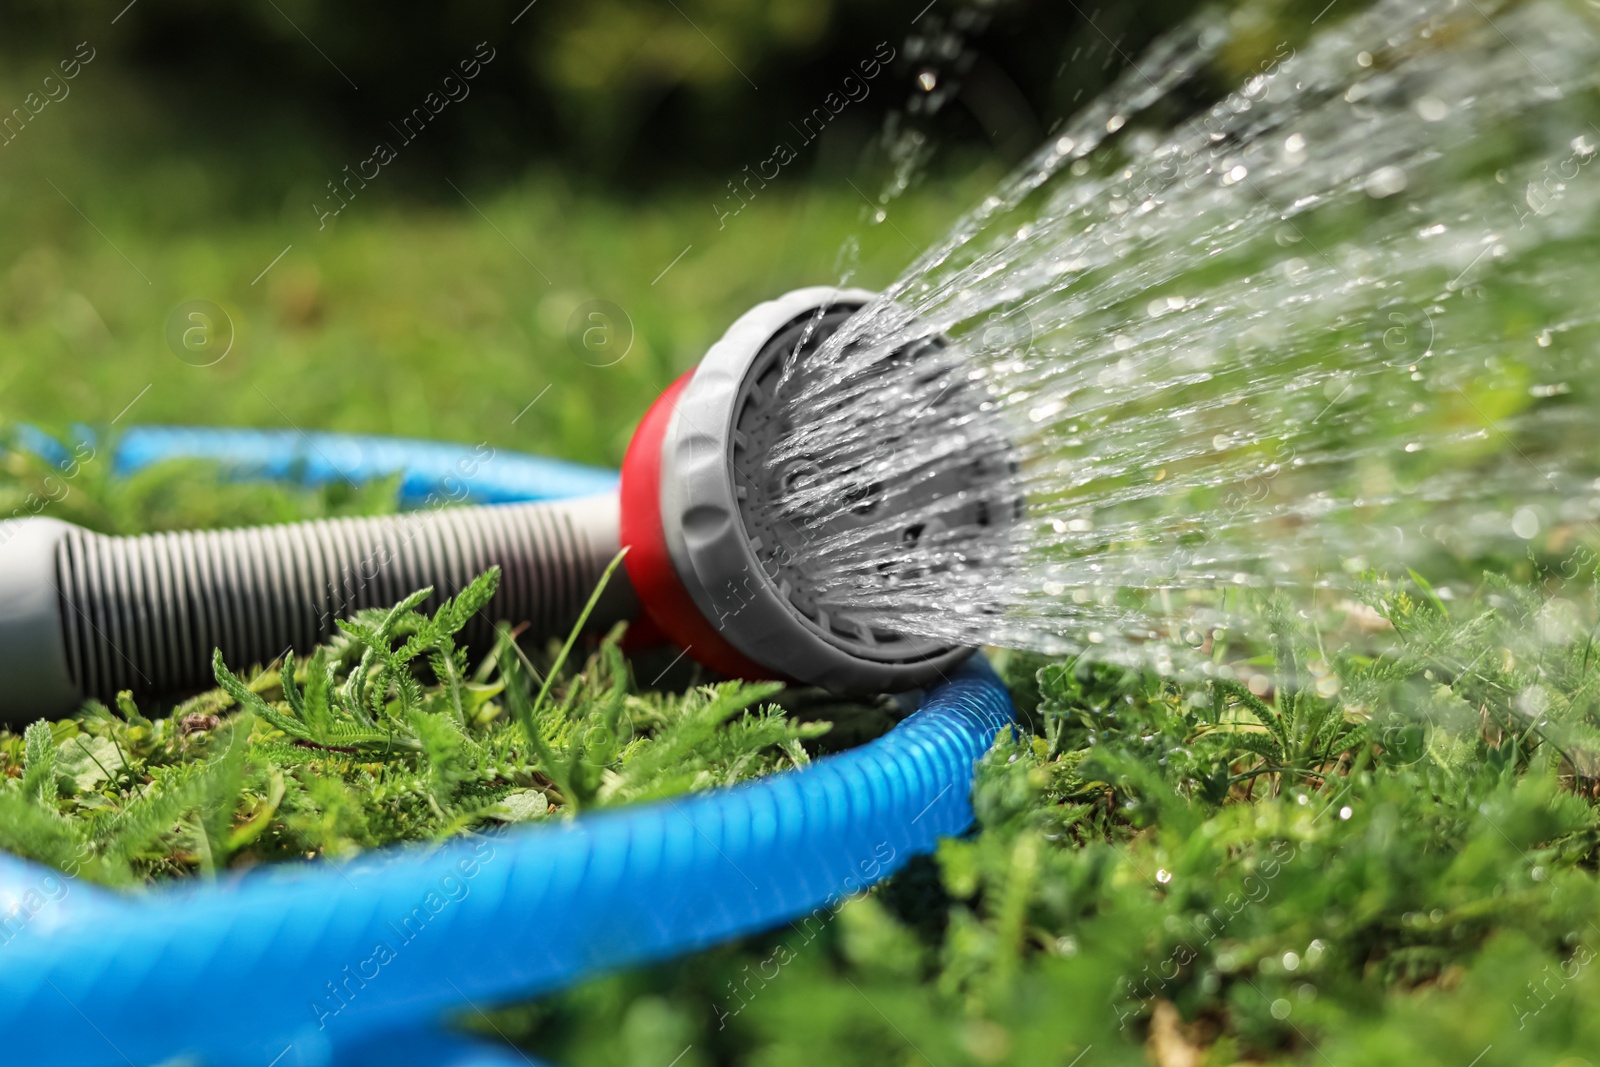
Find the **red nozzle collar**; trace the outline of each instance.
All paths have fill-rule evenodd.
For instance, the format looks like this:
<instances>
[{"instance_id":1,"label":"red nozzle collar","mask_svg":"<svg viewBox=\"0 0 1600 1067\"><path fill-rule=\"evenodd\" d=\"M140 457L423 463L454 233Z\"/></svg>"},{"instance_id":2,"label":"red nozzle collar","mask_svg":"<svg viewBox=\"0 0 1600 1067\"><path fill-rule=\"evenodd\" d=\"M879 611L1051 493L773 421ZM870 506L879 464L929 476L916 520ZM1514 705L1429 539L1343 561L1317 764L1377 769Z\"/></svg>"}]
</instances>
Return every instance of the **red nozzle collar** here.
<instances>
[{"instance_id":1,"label":"red nozzle collar","mask_svg":"<svg viewBox=\"0 0 1600 1067\"><path fill-rule=\"evenodd\" d=\"M629 549L623 563L645 614L660 632L704 666L730 677L772 679L778 676L754 662L731 645L704 616L679 577L666 542L660 506L662 447L678 400L693 375L692 369L666 388L645 413L628 446L620 473L620 542Z\"/></svg>"}]
</instances>

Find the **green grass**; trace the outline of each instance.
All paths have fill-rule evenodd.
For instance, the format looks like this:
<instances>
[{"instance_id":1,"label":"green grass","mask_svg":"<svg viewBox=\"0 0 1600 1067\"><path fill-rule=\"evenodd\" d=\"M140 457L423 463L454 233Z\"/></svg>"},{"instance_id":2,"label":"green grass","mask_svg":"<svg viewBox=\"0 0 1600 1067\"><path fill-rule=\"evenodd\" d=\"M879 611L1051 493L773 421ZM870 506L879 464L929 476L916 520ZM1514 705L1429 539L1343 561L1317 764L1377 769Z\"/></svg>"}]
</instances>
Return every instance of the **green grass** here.
<instances>
[{"instance_id":1,"label":"green grass","mask_svg":"<svg viewBox=\"0 0 1600 1067\"><path fill-rule=\"evenodd\" d=\"M1034 730L1003 736L978 770L979 831L826 918L671 965L601 980L537 1006L503 1012L494 1025L562 1063L643 1063L690 1048L697 1062L976 1064L1158 1063L1448 1064L1489 1063L1591 1063L1600 1027L1588 1008L1600 987L1591 963L1599 942L1594 759L1600 674L1588 634L1528 657L1526 635L1545 598L1495 580L1476 599L1449 605L1379 582L1367 598L1395 628L1393 648L1383 656L1323 655L1314 627L1280 616L1265 648L1237 640L1215 650L1239 677L1269 678L1269 688L1226 679L1192 686L1110 668L1011 657L1006 670Z\"/></svg>"},{"instance_id":2,"label":"green grass","mask_svg":"<svg viewBox=\"0 0 1600 1067\"><path fill-rule=\"evenodd\" d=\"M1600 1043L1600 1025L1586 1008L1600 991L1591 962L1600 940L1596 753L1600 753L1600 693L1592 597L1566 588L1563 629L1554 630L1545 589L1492 577L1474 597L1442 602L1423 586L1372 579L1362 600L1307 619L1264 603L1264 633L1213 636L1214 679L1182 682L1110 666L1001 654L1026 726L1002 734L977 772L978 829L872 891L762 936L460 1022L564 1064L680 1063L1040 1063L1295 1064L1471 1063L1582 1063ZM454 647L452 633L493 588L493 572L430 618L407 605L358 615L330 644L257 672L216 664L221 687L171 708L89 707L71 719L0 736L0 845L105 883L126 884L442 836L495 823L560 819L591 806L637 802L806 764L817 752L877 735L894 721L888 707L829 704L822 696L736 682L657 693L639 685L612 636L586 656L555 645L526 661L506 642L476 662ZM317 493L234 485L250 516L353 506ZM104 509L128 521L157 521L172 503L156 471ZM1376 654L1330 644L1352 617L1386 634Z\"/></svg>"},{"instance_id":3,"label":"green grass","mask_svg":"<svg viewBox=\"0 0 1600 1067\"><path fill-rule=\"evenodd\" d=\"M767 702L781 686L727 681L674 696L638 693L613 635L569 678L564 671L578 632L540 670L527 663L508 631L482 663L472 664L454 636L493 594L500 574L491 570L427 617L415 611L428 589L389 609L358 612L326 646L241 679L216 655L217 689L194 697L152 720L124 693L114 712L95 702L72 721L33 723L23 735L0 738L0 764L11 778L0 795L0 842L10 850L103 883L124 885L310 855L332 855L402 840L436 840L472 827L561 816L592 807L661 798L810 762L802 743L827 732L828 723L800 723Z\"/></svg>"},{"instance_id":4,"label":"green grass","mask_svg":"<svg viewBox=\"0 0 1600 1067\"><path fill-rule=\"evenodd\" d=\"M277 213L269 202L238 210L217 186L225 169L180 157L142 164L66 138L102 132L65 109L29 149L0 152L0 243L9 265L0 293L0 421L30 421L64 432L73 425L195 424L398 434L543 453L591 463L617 464L640 414L663 386L693 365L739 313L790 288L850 280L870 287L886 284L997 176L991 166L960 182L925 185L898 201L884 224L864 224L868 201L849 185L773 184L736 216L719 223L712 196L699 188L634 202L537 173L506 190L480 190L462 177L425 204L374 189L321 231L308 206L322 179L293 189ZM235 331L231 352L209 367L210 352L180 360L167 341L169 321L182 305L198 299L223 308ZM593 300L616 305L604 348L587 352L571 338L590 324L578 311ZM316 178L315 160L302 160L288 178Z\"/></svg>"}]
</instances>

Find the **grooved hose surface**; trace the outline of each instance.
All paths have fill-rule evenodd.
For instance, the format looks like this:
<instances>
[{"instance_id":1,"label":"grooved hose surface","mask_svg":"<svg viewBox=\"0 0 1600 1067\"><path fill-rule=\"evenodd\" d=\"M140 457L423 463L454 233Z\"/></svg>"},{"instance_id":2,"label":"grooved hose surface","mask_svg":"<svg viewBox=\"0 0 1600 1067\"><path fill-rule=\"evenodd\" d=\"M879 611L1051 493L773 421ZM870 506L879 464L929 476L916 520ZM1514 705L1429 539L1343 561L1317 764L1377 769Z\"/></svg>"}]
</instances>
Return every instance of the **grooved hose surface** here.
<instances>
[{"instance_id":1,"label":"grooved hose surface","mask_svg":"<svg viewBox=\"0 0 1600 1067\"><path fill-rule=\"evenodd\" d=\"M372 518L337 519L246 529L111 537L73 528L58 545L56 584L63 597L62 622L69 674L85 695L109 701L123 688L139 693L171 692L212 685L211 650L217 647L235 670L270 662L289 649L307 650L333 633L335 620L363 608L389 606L422 587L434 586L431 608L494 564L503 568L499 592L462 634L467 643L480 648L491 639L495 622L529 623L534 636L562 634L571 627L616 545L597 545L561 502L469 507Z\"/></svg>"}]
</instances>

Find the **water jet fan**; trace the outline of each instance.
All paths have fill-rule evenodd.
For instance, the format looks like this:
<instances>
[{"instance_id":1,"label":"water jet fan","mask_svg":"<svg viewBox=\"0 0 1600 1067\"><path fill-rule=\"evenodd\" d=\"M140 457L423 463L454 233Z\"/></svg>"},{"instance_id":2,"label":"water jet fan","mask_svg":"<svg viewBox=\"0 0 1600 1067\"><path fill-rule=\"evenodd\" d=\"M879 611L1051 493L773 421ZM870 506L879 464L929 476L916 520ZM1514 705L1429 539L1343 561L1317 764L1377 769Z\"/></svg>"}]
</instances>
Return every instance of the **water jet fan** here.
<instances>
[{"instance_id":1,"label":"water jet fan","mask_svg":"<svg viewBox=\"0 0 1600 1067\"><path fill-rule=\"evenodd\" d=\"M913 546L929 524L918 517L937 506L946 528L986 529L1015 510L999 506L1006 462L991 451L962 466L880 476L853 457L814 454L773 462L814 355L874 293L819 287L797 290L751 309L648 409L629 447L617 491L558 501L427 509L395 516L323 520L246 529L107 537L43 516L12 521L0 531L0 719L69 712L87 698L180 692L210 685L212 648L233 664L265 663L331 636L336 619L431 586L437 598L452 595L489 566L502 567L500 591L466 636L482 648L502 620L544 639L570 629L607 562L626 544L626 579L609 588L591 621L599 629L629 617L642 634L662 636L711 669L730 676L775 678L822 686L839 693L898 691L926 686L951 672L972 649L891 629L831 601L812 579L812 565L832 539L864 531L865 538ZM829 479L845 487L837 502L798 513L786 503L794 487ZM943 345L936 338L900 353L891 365L913 374L919 352ZM956 416L975 402L958 388L941 402Z\"/></svg>"}]
</instances>

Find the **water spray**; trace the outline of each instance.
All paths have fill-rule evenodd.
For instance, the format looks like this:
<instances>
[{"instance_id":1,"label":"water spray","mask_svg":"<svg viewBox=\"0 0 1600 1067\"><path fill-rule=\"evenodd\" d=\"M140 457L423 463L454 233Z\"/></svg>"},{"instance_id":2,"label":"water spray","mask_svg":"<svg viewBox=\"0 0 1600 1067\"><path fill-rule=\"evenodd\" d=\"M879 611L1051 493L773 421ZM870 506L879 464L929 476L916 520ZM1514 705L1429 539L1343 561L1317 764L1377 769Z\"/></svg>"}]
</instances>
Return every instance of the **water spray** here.
<instances>
[{"instance_id":1,"label":"water spray","mask_svg":"<svg viewBox=\"0 0 1600 1067\"><path fill-rule=\"evenodd\" d=\"M1266 5L1197 16L1129 65L1112 89L1055 128L1052 137L824 345L793 405L798 421L773 452L779 462L828 450L834 472L870 465L884 481L938 477L1002 442L1028 510L1001 535L954 523L909 553L874 522L818 537L811 580L819 596L903 635L1132 662L1171 674L1217 670L1202 650L1216 631L1260 632L1267 598L1338 618L1376 572L1397 578L1412 570L1462 596L1493 561L1543 559L1552 568L1600 535L1600 317L1592 297L1594 234L1600 230L1600 27L1594 4L1541 0L1466 4L1381 1L1331 11L1308 37L1275 21ZM1205 82L1249 36L1281 32L1219 100ZM839 476L800 485L783 503L800 517L849 491ZM960 411L940 411L939 396L956 385L977 402ZM916 377L893 372L901 352L924 342ZM892 450L882 449L884 408L895 410Z\"/></svg>"}]
</instances>

